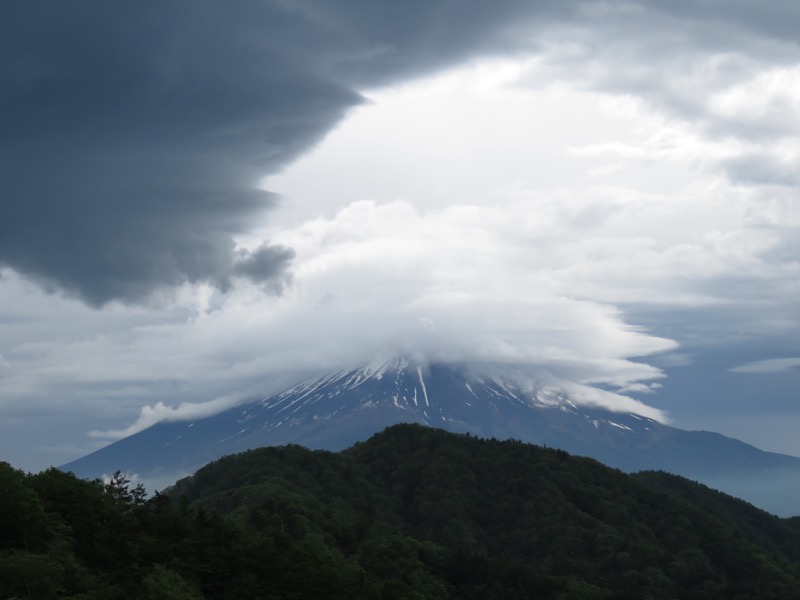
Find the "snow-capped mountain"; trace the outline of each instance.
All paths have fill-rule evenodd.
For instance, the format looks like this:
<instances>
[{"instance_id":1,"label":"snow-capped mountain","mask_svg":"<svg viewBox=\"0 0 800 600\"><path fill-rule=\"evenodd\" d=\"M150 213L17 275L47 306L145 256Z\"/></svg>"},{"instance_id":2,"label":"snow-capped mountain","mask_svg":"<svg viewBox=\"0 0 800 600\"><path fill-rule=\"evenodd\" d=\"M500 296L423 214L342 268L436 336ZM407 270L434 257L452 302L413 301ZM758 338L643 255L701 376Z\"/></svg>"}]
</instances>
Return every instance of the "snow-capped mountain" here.
<instances>
[{"instance_id":1,"label":"snow-capped mountain","mask_svg":"<svg viewBox=\"0 0 800 600\"><path fill-rule=\"evenodd\" d=\"M317 449L340 450L395 423L414 422L453 431L503 439L512 438L586 455L623 470L661 469L718 485L723 480L739 481L753 474L781 469L800 474L800 458L765 452L739 441L715 433L680 430L640 415L577 405L563 395L507 374L501 375L443 364L424 366L402 360L335 373L305 381L282 392L244 403L217 415L192 422L163 422L61 467L83 477L97 477L118 470L138 474L143 480L165 485L218 457L256 447L294 443Z\"/></svg>"}]
</instances>

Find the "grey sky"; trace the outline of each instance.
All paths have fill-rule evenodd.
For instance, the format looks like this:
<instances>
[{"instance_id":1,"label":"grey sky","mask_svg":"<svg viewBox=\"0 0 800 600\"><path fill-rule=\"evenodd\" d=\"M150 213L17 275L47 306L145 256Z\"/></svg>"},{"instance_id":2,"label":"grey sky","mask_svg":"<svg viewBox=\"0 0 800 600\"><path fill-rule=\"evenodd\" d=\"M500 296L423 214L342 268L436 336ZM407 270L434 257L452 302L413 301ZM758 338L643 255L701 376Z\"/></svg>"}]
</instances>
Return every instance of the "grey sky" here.
<instances>
[{"instance_id":1,"label":"grey sky","mask_svg":"<svg viewBox=\"0 0 800 600\"><path fill-rule=\"evenodd\" d=\"M800 155L800 11L794 2L550 2L281 0L108 3L9 1L0 6L0 439L0 452L25 469L65 462L103 442L88 431L125 431L128 425L216 409L298 373L366 360L395 351L447 360L496 361L522 366L588 401L652 411L683 427L713 428L713 416L746 441L800 454L800 444L786 435L740 435L756 417L800 423L798 389L800 262L797 166Z\"/></svg>"}]
</instances>

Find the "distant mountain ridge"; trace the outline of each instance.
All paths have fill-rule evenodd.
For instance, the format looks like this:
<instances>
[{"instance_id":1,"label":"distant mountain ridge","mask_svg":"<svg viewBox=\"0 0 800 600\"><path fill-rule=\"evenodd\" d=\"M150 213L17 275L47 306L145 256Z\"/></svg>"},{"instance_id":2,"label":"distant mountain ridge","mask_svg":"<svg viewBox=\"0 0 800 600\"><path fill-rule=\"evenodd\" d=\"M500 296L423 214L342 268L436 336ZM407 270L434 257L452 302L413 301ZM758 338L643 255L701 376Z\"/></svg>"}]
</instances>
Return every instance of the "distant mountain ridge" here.
<instances>
[{"instance_id":1,"label":"distant mountain ridge","mask_svg":"<svg viewBox=\"0 0 800 600\"><path fill-rule=\"evenodd\" d=\"M447 364L419 365L402 359L386 363L333 373L299 383L282 392L239 405L214 416L192 422L162 422L61 467L84 477L97 477L119 469L165 485L219 457L257 447L295 443L314 449L341 450L395 423L417 423L454 432L469 433L488 438L513 439L563 449L574 454L593 457L610 466L627 471L659 469L718 485L719 480L742 481L753 475L779 471L800 474L800 458L767 452L717 433L681 430L640 415L577 405L568 398L549 389L523 384L511 376Z\"/></svg>"}]
</instances>

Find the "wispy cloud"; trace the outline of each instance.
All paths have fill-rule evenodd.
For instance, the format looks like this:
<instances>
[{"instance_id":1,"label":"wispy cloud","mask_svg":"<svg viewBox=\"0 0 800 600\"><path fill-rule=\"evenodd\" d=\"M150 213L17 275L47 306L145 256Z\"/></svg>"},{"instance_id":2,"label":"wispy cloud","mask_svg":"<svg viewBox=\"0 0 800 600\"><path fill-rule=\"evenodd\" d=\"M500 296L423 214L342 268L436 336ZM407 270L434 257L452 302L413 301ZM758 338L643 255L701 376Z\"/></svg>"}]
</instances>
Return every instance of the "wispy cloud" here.
<instances>
[{"instance_id":1,"label":"wispy cloud","mask_svg":"<svg viewBox=\"0 0 800 600\"><path fill-rule=\"evenodd\" d=\"M108 440L115 440L127 437L163 421L186 421L208 417L234 406L242 401L240 397L231 396L216 398L207 402L193 403L182 403L176 407L168 406L161 402L155 404L142 407L139 416L136 421L126 428L118 430L99 431L95 430L89 433L90 437Z\"/></svg>"},{"instance_id":2,"label":"wispy cloud","mask_svg":"<svg viewBox=\"0 0 800 600\"><path fill-rule=\"evenodd\" d=\"M748 363L731 368L730 371L736 373L759 374L773 374L800 370L800 357L789 357L787 358L778 358L761 360Z\"/></svg>"}]
</instances>

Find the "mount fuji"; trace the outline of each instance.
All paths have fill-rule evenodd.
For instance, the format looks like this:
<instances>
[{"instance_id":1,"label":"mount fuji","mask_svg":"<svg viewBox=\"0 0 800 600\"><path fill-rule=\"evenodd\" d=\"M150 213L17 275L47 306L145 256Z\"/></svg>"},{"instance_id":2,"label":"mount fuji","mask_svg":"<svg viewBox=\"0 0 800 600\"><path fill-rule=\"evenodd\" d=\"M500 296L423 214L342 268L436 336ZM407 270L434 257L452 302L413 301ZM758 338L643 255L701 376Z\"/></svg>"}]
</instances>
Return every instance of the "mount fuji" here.
<instances>
[{"instance_id":1,"label":"mount fuji","mask_svg":"<svg viewBox=\"0 0 800 600\"><path fill-rule=\"evenodd\" d=\"M625 471L662 470L692 478L737 495L777 513L797 514L800 510L800 458L762 451L745 443L713 432L681 430L642 415L577 404L566 395L510 375L445 364L418 365L402 359L380 365L336 372L303 381L279 393L247 401L216 415L193 421L164 421L61 467L84 478L101 477L117 470L136 475L150 487L162 487L222 456L264 446L298 444L314 449L341 450L396 423L418 423L451 431L501 439L512 438L588 456Z\"/></svg>"}]
</instances>

